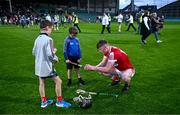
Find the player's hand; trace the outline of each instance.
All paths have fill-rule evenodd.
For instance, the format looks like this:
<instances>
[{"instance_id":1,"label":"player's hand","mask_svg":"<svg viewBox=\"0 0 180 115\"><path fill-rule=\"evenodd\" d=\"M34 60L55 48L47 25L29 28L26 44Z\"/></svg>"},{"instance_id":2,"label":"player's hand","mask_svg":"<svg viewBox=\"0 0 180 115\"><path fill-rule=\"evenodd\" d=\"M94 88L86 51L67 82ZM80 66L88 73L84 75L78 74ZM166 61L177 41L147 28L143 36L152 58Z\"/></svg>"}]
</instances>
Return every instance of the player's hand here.
<instances>
[{"instance_id":1,"label":"player's hand","mask_svg":"<svg viewBox=\"0 0 180 115\"><path fill-rule=\"evenodd\" d=\"M65 63L70 63L70 60L66 59L68 60L65 60Z\"/></svg>"}]
</instances>

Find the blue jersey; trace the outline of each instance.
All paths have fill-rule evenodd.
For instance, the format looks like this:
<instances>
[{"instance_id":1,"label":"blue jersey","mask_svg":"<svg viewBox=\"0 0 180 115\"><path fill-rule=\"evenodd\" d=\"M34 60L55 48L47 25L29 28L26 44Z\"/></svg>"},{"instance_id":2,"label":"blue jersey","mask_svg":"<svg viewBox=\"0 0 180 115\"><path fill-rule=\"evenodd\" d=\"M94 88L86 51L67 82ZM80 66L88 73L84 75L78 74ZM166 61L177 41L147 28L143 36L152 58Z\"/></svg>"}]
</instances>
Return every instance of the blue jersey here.
<instances>
[{"instance_id":1,"label":"blue jersey","mask_svg":"<svg viewBox=\"0 0 180 115\"><path fill-rule=\"evenodd\" d=\"M81 58L81 51L79 42L78 38L74 37L76 38L73 38L69 36L65 39L64 44L64 56L65 60L69 59L69 57L73 57L79 59Z\"/></svg>"}]
</instances>

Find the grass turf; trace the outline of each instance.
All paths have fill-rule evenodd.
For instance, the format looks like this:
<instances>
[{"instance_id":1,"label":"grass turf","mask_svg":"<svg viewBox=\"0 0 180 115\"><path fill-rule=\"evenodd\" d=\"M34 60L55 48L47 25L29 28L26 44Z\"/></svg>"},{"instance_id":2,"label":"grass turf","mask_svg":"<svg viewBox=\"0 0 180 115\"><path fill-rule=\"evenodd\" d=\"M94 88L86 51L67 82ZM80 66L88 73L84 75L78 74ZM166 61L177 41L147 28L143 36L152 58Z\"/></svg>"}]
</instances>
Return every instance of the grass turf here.
<instances>
[{"instance_id":1,"label":"grass turf","mask_svg":"<svg viewBox=\"0 0 180 115\"><path fill-rule=\"evenodd\" d=\"M153 35L150 36L147 41L147 46L142 46L140 43L140 35L135 34L132 29L129 33L125 31L125 25L122 26L122 33L117 32L118 25L116 23L112 23L111 29L113 34L108 34L106 30L104 35L100 34L101 30L101 24L81 23L80 26L83 32L78 35L81 46L83 59L82 60L82 64L90 63L94 65L101 61L102 55L96 50L96 44L99 39L106 39L109 43L122 49L128 54L136 70L136 74L132 80L130 93L122 94L121 91L123 85L112 87L107 86L111 81L107 78L95 72L88 72L81 69L81 76L86 81L86 85L82 87L78 86L77 76L73 75L73 84L72 88L67 88L66 84L67 80L66 73L66 69L63 56L63 43L69 29L60 27L60 31L54 31L51 36L54 39L55 45L58 50L57 54L61 60L60 64L56 64L56 69L63 81L62 89L63 91L63 98L70 98L75 96L75 90L79 88L91 91L97 91L113 93L117 93L120 95L118 98L105 96L93 96L93 106L86 110L75 107L67 108L69 109L55 107L55 105L49 106L45 109L40 109L40 99L38 89L38 80L34 74L34 58L32 55L32 49L35 38L38 36L39 30L37 26L23 29L19 27L7 25L5 26L0 25L0 80L0 114L67 114L123 114L176 114L180 114L180 72L178 68L180 68L180 32L179 23L165 23L165 27L160 36L163 43L157 44ZM52 80L46 80L46 96L55 100L54 84Z\"/></svg>"}]
</instances>

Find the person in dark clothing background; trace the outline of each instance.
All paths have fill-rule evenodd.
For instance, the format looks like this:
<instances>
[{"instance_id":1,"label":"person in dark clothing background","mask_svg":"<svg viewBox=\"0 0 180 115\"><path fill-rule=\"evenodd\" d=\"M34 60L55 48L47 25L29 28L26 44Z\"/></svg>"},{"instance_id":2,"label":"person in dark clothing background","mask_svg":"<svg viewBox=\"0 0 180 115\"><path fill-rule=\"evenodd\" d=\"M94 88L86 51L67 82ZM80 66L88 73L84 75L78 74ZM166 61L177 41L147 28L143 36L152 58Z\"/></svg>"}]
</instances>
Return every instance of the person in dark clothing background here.
<instances>
[{"instance_id":1,"label":"person in dark clothing background","mask_svg":"<svg viewBox=\"0 0 180 115\"><path fill-rule=\"evenodd\" d=\"M141 42L144 46L146 44L146 40L149 35L151 34L151 29L150 31L151 27L149 26L151 26L150 22L151 23L149 16L149 11L145 11L143 16L142 19L141 29L141 33L139 33L143 36L141 38Z\"/></svg>"}]
</instances>

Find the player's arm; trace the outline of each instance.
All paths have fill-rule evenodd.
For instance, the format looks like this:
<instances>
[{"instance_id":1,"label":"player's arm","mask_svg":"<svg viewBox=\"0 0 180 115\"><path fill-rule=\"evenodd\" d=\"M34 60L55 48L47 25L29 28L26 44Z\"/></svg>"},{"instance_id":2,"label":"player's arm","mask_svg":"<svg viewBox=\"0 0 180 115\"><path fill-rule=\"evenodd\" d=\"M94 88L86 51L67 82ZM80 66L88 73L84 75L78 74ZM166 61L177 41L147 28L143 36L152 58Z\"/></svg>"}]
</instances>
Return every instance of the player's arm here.
<instances>
[{"instance_id":1,"label":"player's arm","mask_svg":"<svg viewBox=\"0 0 180 115\"><path fill-rule=\"evenodd\" d=\"M103 73L111 73L112 69L114 69L114 65L116 61L117 60L108 60L107 64L105 65L107 66L101 67L96 67L95 66L94 71L97 71Z\"/></svg>"},{"instance_id":2,"label":"player's arm","mask_svg":"<svg viewBox=\"0 0 180 115\"><path fill-rule=\"evenodd\" d=\"M101 67L94 66L87 64L85 65L84 69L87 70L91 71L95 71L103 73L110 73L114 68L114 62L115 64L116 60L108 60L107 64L105 65L107 66Z\"/></svg>"},{"instance_id":3,"label":"player's arm","mask_svg":"<svg viewBox=\"0 0 180 115\"><path fill-rule=\"evenodd\" d=\"M101 62L97 65L95 66L97 67L101 67L105 66L108 60L109 59L105 56L104 56Z\"/></svg>"}]
</instances>

